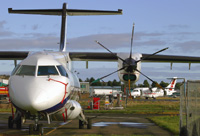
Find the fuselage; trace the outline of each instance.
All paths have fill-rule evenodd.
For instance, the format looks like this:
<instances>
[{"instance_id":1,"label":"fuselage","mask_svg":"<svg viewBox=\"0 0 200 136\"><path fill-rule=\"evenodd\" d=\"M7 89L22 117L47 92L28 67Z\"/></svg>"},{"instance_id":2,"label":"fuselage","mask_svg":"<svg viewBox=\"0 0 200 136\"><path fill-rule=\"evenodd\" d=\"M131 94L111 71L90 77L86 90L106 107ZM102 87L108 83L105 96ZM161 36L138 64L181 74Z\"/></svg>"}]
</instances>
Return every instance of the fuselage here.
<instances>
[{"instance_id":1,"label":"fuselage","mask_svg":"<svg viewBox=\"0 0 200 136\"><path fill-rule=\"evenodd\" d=\"M67 53L59 52L52 52L44 51L42 52L32 53L25 59L14 69L10 78L9 85L9 93L11 101L16 107L24 111L28 111L32 113L43 112L51 113L56 111L63 107L72 96L74 91L79 91L80 87L80 84L78 79L74 72L72 72L71 63L70 59Z\"/></svg>"}]
</instances>

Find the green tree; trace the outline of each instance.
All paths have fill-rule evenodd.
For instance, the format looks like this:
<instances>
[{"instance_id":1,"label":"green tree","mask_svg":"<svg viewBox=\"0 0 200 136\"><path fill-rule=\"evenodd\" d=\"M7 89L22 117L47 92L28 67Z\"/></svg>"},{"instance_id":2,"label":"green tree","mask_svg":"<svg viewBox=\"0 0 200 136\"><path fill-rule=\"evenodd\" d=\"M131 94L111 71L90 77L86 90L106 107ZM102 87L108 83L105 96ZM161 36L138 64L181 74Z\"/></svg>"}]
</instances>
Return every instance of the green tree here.
<instances>
[{"instance_id":1,"label":"green tree","mask_svg":"<svg viewBox=\"0 0 200 136\"><path fill-rule=\"evenodd\" d=\"M84 81L80 78L79 77L79 82L83 82Z\"/></svg>"},{"instance_id":2,"label":"green tree","mask_svg":"<svg viewBox=\"0 0 200 136\"><path fill-rule=\"evenodd\" d=\"M151 87L154 88L152 87L157 87L156 84L156 82L152 82Z\"/></svg>"},{"instance_id":3,"label":"green tree","mask_svg":"<svg viewBox=\"0 0 200 136\"><path fill-rule=\"evenodd\" d=\"M160 84L164 89L166 87L170 84L163 81L161 81Z\"/></svg>"},{"instance_id":4,"label":"green tree","mask_svg":"<svg viewBox=\"0 0 200 136\"><path fill-rule=\"evenodd\" d=\"M183 83L179 82L177 84L176 82L175 89L176 90L180 90L180 88Z\"/></svg>"},{"instance_id":5,"label":"green tree","mask_svg":"<svg viewBox=\"0 0 200 136\"><path fill-rule=\"evenodd\" d=\"M143 85L143 87L149 87L149 84L147 80L144 80Z\"/></svg>"},{"instance_id":6,"label":"green tree","mask_svg":"<svg viewBox=\"0 0 200 136\"><path fill-rule=\"evenodd\" d=\"M110 80L107 82L107 86L113 86L111 81Z\"/></svg>"},{"instance_id":7,"label":"green tree","mask_svg":"<svg viewBox=\"0 0 200 136\"><path fill-rule=\"evenodd\" d=\"M85 82L89 82L91 80L88 78L86 78Z\"/></svg>"}]
</instances>

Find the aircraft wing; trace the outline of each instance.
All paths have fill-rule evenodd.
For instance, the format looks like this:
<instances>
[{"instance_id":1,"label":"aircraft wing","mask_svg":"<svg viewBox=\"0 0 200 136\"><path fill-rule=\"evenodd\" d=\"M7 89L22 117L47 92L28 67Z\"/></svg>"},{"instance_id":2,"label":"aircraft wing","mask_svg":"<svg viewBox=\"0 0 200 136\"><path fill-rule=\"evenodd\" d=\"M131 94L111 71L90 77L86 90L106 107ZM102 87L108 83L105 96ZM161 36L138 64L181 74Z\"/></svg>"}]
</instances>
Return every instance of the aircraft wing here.
<instances>
[{"instance_id":1,"label":"aircraft wing","mask_svg":"<svg viewBox=\"0 0 200 136\"><path fill-rule=\"evenodd\" d=\"M200 63L200 57L185 56L181 56L165 55L157 55L151 56L151 54L142 54L142 58L144 58L146 59L141 61L144 62L160 62L177 63ZM116 57L117 53L112 53L114 54L108 53L98 53L92 52L94 53L88 52L70 52L69 55L72 61L116 61L119 59ZM149 56L150 56L150 57L146 57Z\"/></svg>"},{"instance_id":2,"label":"aircraft wing","mask_svg":"<svg viewBox=\"0 0 200 136\"><path fill-rule=\"evenodd\" d=\"M0 51L0 60L21 60L25 59L28 55L29 52L25 51Z\"/></svg>"},{"instance_id":3,"label":"aircraft wing","mask_svg":"<svg viewBox=\"0 0 200 136\"><path fill-rule=\"evenodd\" d=\"M163 62L178 63L200 63L200 57L185 56L181 56L165 55L156 55L149 57L146 56L152 55L150 54L142 54L142 58L144 58L147 57L145 60L142 60L142 62Z\"/></svg>"},{"instance_id":4,"label":"aircraft wing","mask_svg":"<svg viewBox=\"0 0 200 136\"><path fill-rule=\"evenodd\" d=\"M119 59L116 57L117 53L114 53L114 55L110 53L103 53L87 52L70 52L69 55L72 61L116 61Z\"/></svg>"},{"instance_id":5,"label":"aircraft wing","mask_svg":"<svg viewBox=\"0 0 200 136\"><path fill-rule=\"evenodd\" d=\"M86 52L70 52L69 55L72 61L116 61L119 59L116 57L117 53L112 53L114 54L108 53L104 53ZM155 55L150 57L146 57L152 54L142 54L142 58L146 58L147 59L141 61L144 62L160 62L177 63L200 63L200 57L184 56L163 55ZM28 55L29 52L27 51L0 51L0 60L20 60L25 59Z\"/></svg>"}]
</instances>

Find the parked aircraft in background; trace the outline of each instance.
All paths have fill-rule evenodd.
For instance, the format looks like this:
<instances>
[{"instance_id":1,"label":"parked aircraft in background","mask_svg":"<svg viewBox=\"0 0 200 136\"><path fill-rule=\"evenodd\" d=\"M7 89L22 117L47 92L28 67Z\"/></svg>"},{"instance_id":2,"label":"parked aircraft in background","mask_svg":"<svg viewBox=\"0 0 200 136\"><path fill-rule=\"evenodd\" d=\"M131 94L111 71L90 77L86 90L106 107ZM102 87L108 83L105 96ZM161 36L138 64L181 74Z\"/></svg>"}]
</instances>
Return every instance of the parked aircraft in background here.
<instances>
[{"instance_id":1,"label":"parked aircraft in background","mask_svg":"<svg viewBox=\"0 0 200 136\"><path fill-rule=\"evenodd\" d=\"M113 53L99 42L96 42L111 53L81 52L66 52L66 16L87 15L121 15L123 10L113 11L85 10L67 9L66 7L65 2L62 9L51 9L19 10L14 10L9 7L9 13L24 14L56 15L62 16L62 23L60 41L60 47L59 51L24 52L14 51L0 51L0 60L14 60L16 66L11 75L9 83L9 90L10 100L16 109L16 113L9 117L8 124L9 128L13 128L13 124L17 124L17 128L21 128L22 122L22 118L25 119L32 118L36 123L29 126L29 132L31 135L34 131L38 131L41 135L43 132L42 124L39 124L39 120L43 118L47 118L49 124L54 119L66 121L68 119L72 119L79 118L79 128L83 128L83 126L87 124L87 128L91 128L91 120L85 118L81 106L77 101L78 97L77 93L80 89L80 83L71 65L71 61L86 61L86 65L88 61L116 61L118 64L118 70L111 73L98 79L98 81L114 73L118 72L119 78L124 84L129 86L138 81L140 74L141 74L153 82L153 80L141 72L141 62L154 62L183 63L200 63L200 57L173 56L165 55L155 55L158 53L168 49L166 48L152 54L142 54L138 53L134 54L132 52L132 47L134 31L134 24L132 33L130 53L122 54ZM17 60L23 60L17 66Z\"/></svg>"},{"instance_id":2,"label":"parked aircraft in background","mask_svg":"<svg viewBox=\"0 0 200 136\"><path fill-rule=\"evenodd\" d=\"M162 97L168 95L166 96L172 95L175 91L176 93L175 88L175 86L177 81L177 77L173 77L172 80L169 85L165 88L164 89L164 90L160 88L156 87L152 88L146 87L141 88L137 88L133 89L133 91L131 93L131 97L135 98L138 97L142 97L140 96L147 98L145 99L151 98Z\"/></svg>"}]
</instances>

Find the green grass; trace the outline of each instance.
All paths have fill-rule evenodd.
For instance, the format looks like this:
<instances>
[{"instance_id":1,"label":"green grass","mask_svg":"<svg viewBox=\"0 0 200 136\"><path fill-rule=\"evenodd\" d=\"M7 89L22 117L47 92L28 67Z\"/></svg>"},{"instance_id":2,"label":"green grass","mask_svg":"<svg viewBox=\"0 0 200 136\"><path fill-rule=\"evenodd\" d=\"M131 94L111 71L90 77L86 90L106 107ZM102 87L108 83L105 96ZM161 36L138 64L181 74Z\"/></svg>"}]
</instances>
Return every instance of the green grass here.
<instances>
[{"instance_id":1,"label":"green grass","mask_svg":"<svg viewBox=\"0 0 200 136\"><path fill-rule=\"evenodd\" d=\"M179 133L179 121L180 117L178 116L157 116L153 117L148 117L148 119L155 123L157 125L167 130L176 135L180 134Z\"/></svg>"},{"instance_id":2,"label":"green grass","mask_svg":"<svg viewBox=\"0 0 200 136\"><path fill-rule=\"evenodd\" d=\"M100 110L85 110L86 113L116 113L133 114L171 114L175 115L179 114L179 101L175 102L165 101L160 102L158 101L129 101L126 108L125 107L125 102L122 102L122 104L124 108L123 110L105 110L104 107L104 103L102 102L101 101ZM87 103L84 102L83 105L85 105L85 107L87 107ZM113 105L115 106L115 102Z\"/></svg>"}]
</instances>

